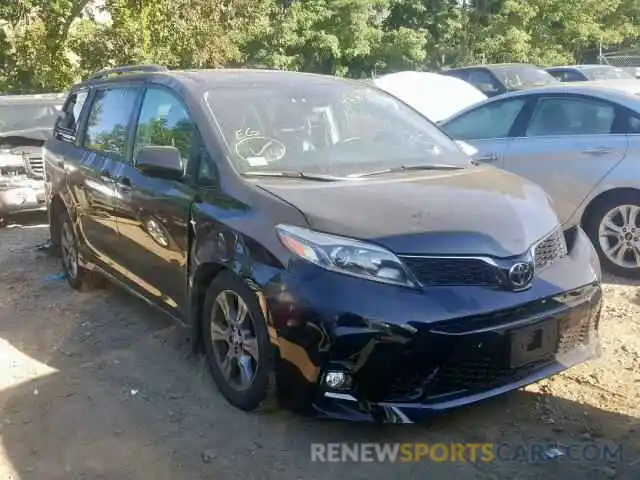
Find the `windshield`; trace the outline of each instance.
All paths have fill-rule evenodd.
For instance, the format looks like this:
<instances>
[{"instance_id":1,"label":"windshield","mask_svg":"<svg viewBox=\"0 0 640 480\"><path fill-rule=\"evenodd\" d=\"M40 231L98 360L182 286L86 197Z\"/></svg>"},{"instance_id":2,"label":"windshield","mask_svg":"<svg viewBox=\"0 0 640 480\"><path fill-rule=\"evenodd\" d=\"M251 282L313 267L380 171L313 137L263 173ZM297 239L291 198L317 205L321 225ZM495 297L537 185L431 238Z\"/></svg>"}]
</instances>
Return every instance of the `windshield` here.
<instances>
[{"instance_id":1,"label":"windshield","mask_svg":"<svg viewBox=\"0 0 640 480\"><path fill-rule=\"evenodd\" d=\"M509 66L507 67L496 67L494 73L509 90L514 90L521 89L526 87L539 86L550 84L558 83L558 80L544 70L530 66Z\"/></svg>"},{"instance_id":2,"label":"windshield","mask_svg":"<svg viewBox=\"0 0 640 480\"><path fill-rule=\"evenodd\" d=\"M61 104L33 104L12 103L8 104L0 105L0 132L23 130L41 128L53 128L56 117L61 108Z\"/></svg>"},{"instance_id":3,"label":"windshield","mask_svg":"<svg viewBox=\"0 0 640 480\"><path fill-rule=\"evenodd\" d=\"M464 167L469 165L469 159L450 138L422 116L393 97L367 86L335 82L302 82L293 88L289 85L277 86L227 87L222 94L220 89L206 93L205 98L218 124L234 165L241 172L260 172L291 171L340 177L381 169L394 169L408 165L436 166L444 164Z\"/></svg>"},{"instance_id":4,"label":"windshield","mask_svg":"<svg viewBox=\"0 0 640 480\"><path fill-rule=\"evenodd\" d=\"M631 79L635 78L634 76L620 68L609 66L603 66L601 67L594 67L582 70L583 72L590 80L613 79Z\"/></svg>"}]
</instances>

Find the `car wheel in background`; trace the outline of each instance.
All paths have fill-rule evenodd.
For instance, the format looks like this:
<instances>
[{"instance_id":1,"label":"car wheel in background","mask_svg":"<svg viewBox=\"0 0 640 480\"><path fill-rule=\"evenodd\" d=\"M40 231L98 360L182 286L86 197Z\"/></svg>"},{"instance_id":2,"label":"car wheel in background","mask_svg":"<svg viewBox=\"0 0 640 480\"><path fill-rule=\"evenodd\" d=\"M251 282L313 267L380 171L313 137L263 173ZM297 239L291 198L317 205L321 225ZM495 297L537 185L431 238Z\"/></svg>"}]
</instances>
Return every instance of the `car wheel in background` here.
<instances>
[{"instance_id":1,"label":"car wheel in background","mask_svg":"<svg viewBox=\"0 0 640 480\"><path fill-rule=\"evenodd\" d=\"M74 289L82 291L87 291L99 288L104 285L104 278L97 273L86 269L80 265L79 258L78 240L73 227L71 221L67 215L61 215L58 220L60 222L59 231L60 239L59 237L60 252L62 267L66 278L70 286Z\"/></svg>"},{"instance_id":2,"label":"car wheel in background","mask_svg":"<svg viewBox=\"0 0 640 480\"><path fill-rule=\"evenodd\" d=\"M271 406L275 398L275 379L272 349L269 339L265 320L254 292L238 277L230 272L222 272L212 282L208 289L203 310L202 335L207 361L212 377L223 395L230 403L242 410L251 411Z\"/></svg>"},{"instance_id":3,"label":"car wheel in background","mask_svg":"<svg viewBox=\"0 0 640 480\"><path fill-rule=\"evenodd\" d=\"M585 221L585 228L594 245L599 256L604 270L617 275L628 278L640 278L640 195L626 193L611 198L597 205Z\"/></svg>"}]
</instances>

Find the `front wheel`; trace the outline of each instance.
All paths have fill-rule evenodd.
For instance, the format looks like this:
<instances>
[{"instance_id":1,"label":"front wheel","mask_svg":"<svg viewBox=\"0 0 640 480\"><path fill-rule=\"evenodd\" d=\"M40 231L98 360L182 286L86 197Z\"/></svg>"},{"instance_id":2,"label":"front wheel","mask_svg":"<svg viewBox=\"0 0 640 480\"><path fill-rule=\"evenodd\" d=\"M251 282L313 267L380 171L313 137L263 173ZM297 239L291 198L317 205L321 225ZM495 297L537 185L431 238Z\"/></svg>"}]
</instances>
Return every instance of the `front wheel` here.
<instances>
[{"instance_id":1,"label":"front wheel","mask_svg":"<svg viewBox=\"0 0 640 480\"><path fill-rule=\"evenodd\" d=\"M86 269L80 265L79 260L78 240L68 215L64 215L60 220L59 231L59 240L62 268L69 285L76 290L87 291L99 288L104 285L104 279L95 272Z\"/></svg>"},{"instance_id":2,"label":"front wheel","mask_svg":"<svg viewBox=\"0 0 640 480\"><path fill-rule=\"evenodd\" d=\"M604 270L623 277L636 279L640 277L640 196L634 195L621 195L597 206L590 216L585 225L587 232L593 243L600 258Z\"/></svg>"},{"instance_id":3,"label":"front wheel","mask_svg":"<svg viewBox=\"0 0 640 480\"><path fill-rule=\"evenodd\" d=\"M229 272L223 272L214 279L207 292L203 313L202 330L207 362L213 379L223 395L229 402L241 410L250 411L265 407L273 402L275 386L272 353L265 320L254 293L240 278Z\"/></svg>"}]
</instances>

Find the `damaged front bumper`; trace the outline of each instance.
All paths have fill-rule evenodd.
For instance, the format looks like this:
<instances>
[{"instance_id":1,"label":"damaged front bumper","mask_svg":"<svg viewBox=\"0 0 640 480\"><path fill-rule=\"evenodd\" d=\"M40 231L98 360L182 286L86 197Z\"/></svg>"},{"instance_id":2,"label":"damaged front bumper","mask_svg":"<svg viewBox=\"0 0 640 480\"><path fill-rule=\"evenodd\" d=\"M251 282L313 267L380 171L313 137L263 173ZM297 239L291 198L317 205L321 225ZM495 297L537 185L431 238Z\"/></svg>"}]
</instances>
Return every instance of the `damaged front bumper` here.
<instances>
[{"instance_id":1,"label":"damaged front bumper","mask_svg":"<svg viewBox=\"0 0 640 480\"><path fill-rule=\"evenodd\" d=\"M44 181L29 179L23 181L0 183L0 215L8 215L16 213L39 211L46 211L45 190Z\"/></svg>"},{"instance_id":2,"label":"damaged front bumper","mask_svg":"<svg viewBox=\"0 0 640 480\"><path fill-rule=\"evenodd\" d=\"M413 290L379 284L322 270L312 265L298 265L277 283L263 288L265 313L270 325L271 339L279 354L279 386L284 404L314 414L338 419L400 423L418 422L431 414L472 403L519 388L564 370L598 355L598 332L602 303L599 262L591 244L581 229L569 254L538 274L529 290L514 292L473 286L455 287L435 287ZM327 375L348 380L341 385L327 381Z\"/></svg>"},{"instance_id":3,"label":"damaged front bumper","mask_svg":"<svg viewBox=\"0 0 640 480\"><path fill-rule=\"evenodd\" d=\"M4 216L22 212L41 211L46 210L45 187L43 163L39 155L20 153L7 150L0 150L0 215Z\"/></svg>"},{"instance_id":4,"label":"damaged front bumper","mask_svg":"<svg viewBox=\"0 0 640 480\"><path fill-rule=\"evenodd\" d=\"M378 358L370 357L367 366L354 373L354 385L366 384L365 391L341 392L322 389L313 405L317 413L335 418L396 423L414 423L425 419L428 415L474 403L533 383L597 356L599 352L597 332L601 313L601 289L596 283L564 294L529 304L516 309L461 319L459 321L433 325L419 333L394 356L385 353Z\"/></svg>"}]
</instances>

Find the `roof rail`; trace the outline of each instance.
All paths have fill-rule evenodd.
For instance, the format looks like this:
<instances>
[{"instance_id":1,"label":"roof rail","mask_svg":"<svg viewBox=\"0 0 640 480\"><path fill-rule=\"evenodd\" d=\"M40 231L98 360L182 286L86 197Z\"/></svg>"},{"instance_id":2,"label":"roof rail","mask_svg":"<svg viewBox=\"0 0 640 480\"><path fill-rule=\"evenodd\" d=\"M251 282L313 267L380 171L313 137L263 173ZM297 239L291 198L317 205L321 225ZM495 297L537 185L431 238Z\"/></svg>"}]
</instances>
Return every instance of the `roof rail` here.
<instances>
[{"instance_id":1,"label":"roof rail","mask_svg":"<svg viewBox=\"0 0 640 480\"><path fill-rule=\"evenodd\" d=\"M164 66L152 64L140 64L138 65L130 65L112 68L107 68L94 73L89 76L87 80L93 80L103 78L113 74L120 74L132 72L164 72L168 71L168 68Z\"/></svg>"}]
</instances>

